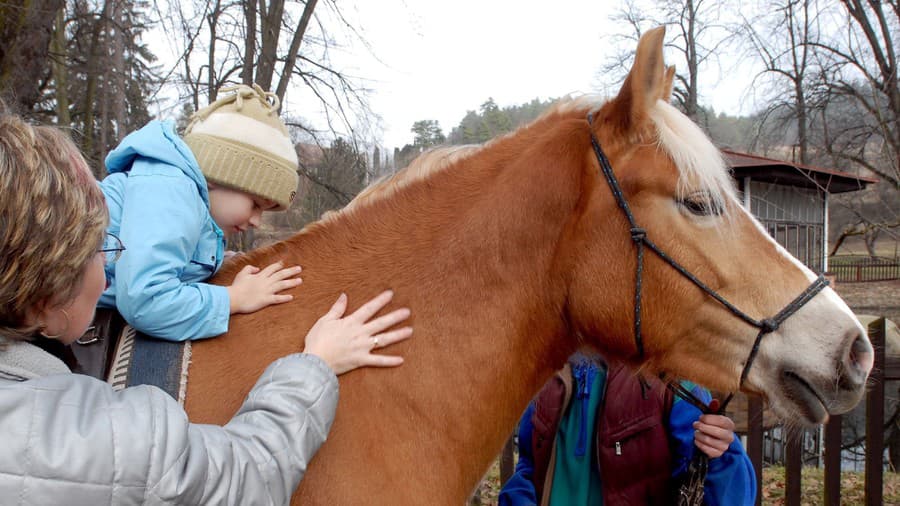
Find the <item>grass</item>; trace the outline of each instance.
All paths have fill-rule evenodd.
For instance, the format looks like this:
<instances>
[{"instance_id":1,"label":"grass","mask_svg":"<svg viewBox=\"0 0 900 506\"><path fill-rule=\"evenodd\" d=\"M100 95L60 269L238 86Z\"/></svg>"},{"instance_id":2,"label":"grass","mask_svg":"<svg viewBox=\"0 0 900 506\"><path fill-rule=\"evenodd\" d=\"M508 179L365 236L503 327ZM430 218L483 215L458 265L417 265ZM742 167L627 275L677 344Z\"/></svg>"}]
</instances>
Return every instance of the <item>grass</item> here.
<instances>
[{"instance_id":1,"label":"grass","mask_svg":"<svg viewBox=\"0 0 900 506\"><path fill-rule=\"evenodd\" d=\"M824 469L805 466L802 473L801 488L801 505L806 506L818 506L824 504ZM779 466L763 468L762 505L781 506L785 504L785 491L784 468ZM842 476L841 491L841 506L865 506L864 474L860 472L843 472ZM471 500L469 505L497 506L500 487L499 478L499 461L493 464L477 492L481 501ZM885 472L883 479L883 505L900 505L900 473Z\"/></svg>"},{"instance_id":2,"label":"grass","mask_svg":"<svg viewBox=\"0 0 900 506\"><path fill-rule=\"evenodd\" d=\"M802 472L801 489L801 505L806 506L816 506L824 503L824 469L805 466ZM785 493L784 468L779 466L763 468L762 504L777 506L785 504ZM858 472L843 472L841 482L841 506L865 505L864 473ZM895 505L900 504L900 473L885 472L883 479L883 505Z\"/></svg>"}]
</instances>

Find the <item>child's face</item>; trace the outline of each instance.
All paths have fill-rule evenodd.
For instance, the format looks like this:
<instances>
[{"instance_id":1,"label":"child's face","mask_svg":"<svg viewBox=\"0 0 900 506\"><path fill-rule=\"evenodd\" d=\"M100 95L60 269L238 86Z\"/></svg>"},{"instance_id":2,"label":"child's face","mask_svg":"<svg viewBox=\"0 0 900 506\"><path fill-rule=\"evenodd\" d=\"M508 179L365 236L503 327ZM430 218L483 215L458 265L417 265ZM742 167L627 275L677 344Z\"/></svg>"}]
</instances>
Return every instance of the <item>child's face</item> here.
<instances>
[{"instance_id":1,"label":"child's face","mask_svg":"<svg viewBox=\"0 0 900 506\"><path fill-rule=\"evenodd\" d=\"M210 185L209 189L210 207L210 212L215 222L227 237L237 232L260 226L262 212L278 206L273 202L241 191L219 186Z\"/></svg>"}]
</instances>

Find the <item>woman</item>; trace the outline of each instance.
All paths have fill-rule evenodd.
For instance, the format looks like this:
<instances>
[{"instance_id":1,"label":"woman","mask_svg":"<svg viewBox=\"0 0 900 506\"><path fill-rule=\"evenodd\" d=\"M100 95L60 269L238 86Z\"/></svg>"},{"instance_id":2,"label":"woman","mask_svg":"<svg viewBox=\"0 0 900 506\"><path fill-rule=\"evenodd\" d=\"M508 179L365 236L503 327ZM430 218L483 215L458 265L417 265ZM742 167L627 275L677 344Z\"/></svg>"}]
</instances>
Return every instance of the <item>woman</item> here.
<instances>
[{"instance_id":1,"label":"woman","mask_svg":"<svg viewBox=\"0 0 900 506\"><path fill-rule=\"evenodd\" d=\"M106 286L104 263L115 259L118 248L103 248L108 217L102 193L73 143L60 131L47 127L33 127L16 117L4 114L0 103L0 379L0 492L3 504L287 504L314 453L324 441L334 417L338 395L337 375L364 366L398 366L402 358L370 354L375 344L389 345L410 337L411 329L386 330L410 316L406 308L375 319L371 318L392 299L390 291L381 294L350 315L342 318L348 300L343 295L308 333L304 352L279 359L265 371L234 418L225 427L190 424L178 403L157 388L142 386L114 392L109 385L87 376L71 374L63 361L66 346L82 335L92 318L97 301Z\"/></svg>"}]
</instances>

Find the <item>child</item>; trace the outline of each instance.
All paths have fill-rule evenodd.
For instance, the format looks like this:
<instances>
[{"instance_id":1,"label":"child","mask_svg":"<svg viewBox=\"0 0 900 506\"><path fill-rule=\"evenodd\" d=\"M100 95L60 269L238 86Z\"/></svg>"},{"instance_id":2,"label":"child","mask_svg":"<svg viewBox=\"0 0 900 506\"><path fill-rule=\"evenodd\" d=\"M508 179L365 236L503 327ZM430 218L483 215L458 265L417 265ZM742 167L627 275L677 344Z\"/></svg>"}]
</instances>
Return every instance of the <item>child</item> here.
<instances>
[{"instance_id":1,"label":"child","mask_svg":"<svg viewBox=\"0 0 900 506\"><path fill-rule=\"evenodd\" d=\"M293 297L279 292L300 285L299 267L284 268L279 262L261 270L250 265L240 272L229 288L205 283L220 267L224 258L225 239L232 233L259 226L262 211L287 209L296 193L298 181L296 153L285 126L278 116L278 97L259 88L242 85L221 90L223 96L194 115L182 141L171 122L154 121L126 137L106 159L109 175L100 183L111 215L108 231L127 245L119 260L106 266L109 285L100 299L99 307L117 308L127 322L140 331L158 338L175 341L213 337L227 332L230 314L253 312L272 304L287 302Z\"/></svg>"},{"instance_id":2,"label":"child","mask_svg":"<svg viewBox=\"0 0 900 506\"><path fill-rule=\"evenodd\" d=\"M401 365L402 357L382 355L384 348L411 336L412 328L387 329L409 318L409 309L396 309L385 316L373 317L390 302L391 292L382 293L346 317L347 299L344 295L306 334L304 351L280 358L265 370L234 417L224 426L190 423L184 409L161 389L145 385L114 391L111 384L71 372L63 361L66 348L86 331L105 285L103 243L108 218L104 198L79 151L65 134L53 127L36 127L6 113L0 100L0 301L0 400L0 500L1 504L140 505L287 505L315 453L324 442L333 422L340 392L337 376L360 367L389 367Z\"/></svg>"}]
</instances>

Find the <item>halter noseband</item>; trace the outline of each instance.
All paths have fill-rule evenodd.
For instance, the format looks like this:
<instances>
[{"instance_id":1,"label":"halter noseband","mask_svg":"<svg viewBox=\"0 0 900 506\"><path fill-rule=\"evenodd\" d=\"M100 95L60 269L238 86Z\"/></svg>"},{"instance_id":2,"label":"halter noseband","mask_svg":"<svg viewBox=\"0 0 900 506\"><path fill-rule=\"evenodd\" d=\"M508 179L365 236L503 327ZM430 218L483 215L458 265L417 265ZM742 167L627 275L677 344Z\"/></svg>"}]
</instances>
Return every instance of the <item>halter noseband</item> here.
<instances>
[{"instance_id":1,"label":"halter noseband","mask_svg":"<svg viewBox=\"0 0 900 506\"><path fill-rule=\"evenodd\" d=\"M760 346L763 336L773 332L790 316L798 310L829 284L824 275L820 275L798 296L773 317L760 320L755 319L742 311L704 283L673 259L648 238L645 230L638 226L613 171L610 163L592 129L592 114L588 114L587 120L590 128L592 146L603 174L617 202L630 224L630 235L637 248L637 256L634 322L634 336L639 358L643 360L644 350L641 329L641 312L644 247L648 248L682 275L727 309L733 314L759 330L740 377L739 388L743 386ZM696 405L692 395L679 384L668 382L668 386L677 394ZM733 396L732 392L721 404L718 412L723 412ZM701 403L697 407L706 412L706 406Z\"/></svg>"}]
</instances>

